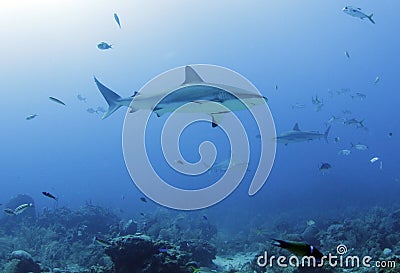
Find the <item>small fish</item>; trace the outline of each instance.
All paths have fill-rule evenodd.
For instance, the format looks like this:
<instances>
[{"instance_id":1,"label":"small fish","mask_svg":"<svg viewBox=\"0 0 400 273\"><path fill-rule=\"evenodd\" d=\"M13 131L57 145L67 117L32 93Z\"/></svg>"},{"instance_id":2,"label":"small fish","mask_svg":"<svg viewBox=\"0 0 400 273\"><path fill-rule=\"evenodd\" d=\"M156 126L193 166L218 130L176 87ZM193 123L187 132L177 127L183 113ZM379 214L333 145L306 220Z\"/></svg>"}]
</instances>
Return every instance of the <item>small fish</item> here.
<instances>
[{"instance_id":1,"label":"small fish","mask_svg":"<svg viewBox=\"0 0 400 273\"><path fill-rule=\"evenodd\" d=\"M146 203L147 201L148 200L144 197L140 197L140 199L141 201Z\"/></svg>"},{"instance_id":2,"label":"small fish","mask_svg":"<svg viewBox=\"0 0 400 273\"><path fill-rule=\"evenodd\" d=\"M81 95L79 93L77 96L77 99L85 103L87 103L87 99Z\"/></svg>"},{"instance_id":3,"label":"small fish","mask_svg":"<svg viewBox=\"0 0 400 273\"><path fill-rule=\"evenodd\" d=\"M383 164L381 160L380 163L379 169L382 170L383 168Z\"/></svg>"},{"instance_id":4,"label":"small fish","mask_svg":"<svg viewBox=\"0 0 400 273\"><path fill-rule=\"evenodd\" d=\"M38 116L37 114L33 114L28 116L27 115L26 120L31 120Z\"/></svg>"},{"instance_id":5,"label":"small fish","mask_svg":"<svg viewBox=\"0 0 400 273\"><path fill-rule=\"evenodd\" d=\"M121 29L120 19L119 18L117 14L118 13L114 13L114 18L120 29Z\"/></svg>"},{"instance_id":6,"label":"small fish","mask_svg":"<svg viewBox=\"0 0 400 273\"><path fill-rule=\"evenodd\" d=\"M362 120L358 120L354 118L351 119L347 119L343 121L343 124L346 125L354 125L358 128L365 128L364 123L363 125L364 119Z\"/></svg>"},{"instance_id":7,"label":"small fish","mask_svg":"<svg viewBox=\"0 0 400 273\"><path fill-rule=\"evenodd\" d=\"M292 105L292 109L302 109L306 107L306 105L304 104L298 103L294 103L296 104Z\"/></svg>"},{"instance_id":8,"label":"small fish","mask_svg":"<svg viewBox=\"0 0 400 273\"><path fill-rule=\"evenodd\" d=\"M85 110L87 111L87 112L91 114L96 113L98 112L96 110L92 108L89 108Z\"/></svg>"},{"instance_id":9,"label":"small fish","mask_svg":"<svg viewBox=\"0 0 400 273\"><path fill-rule=\"evenodd\" d=\"M340 155L347 156L351 154L351 151L346 149L342 149L344 150L340 150L338 153L338 155Z\"/></svg>"},{"instance_id":10,"label":"small fish","mask_svg":"<svg viewBox=\"0 0 400 273\"><path fill-rule=\"evenodd\" d=\"M202 216L204 220L208 221L208 217L205 215Z\"/></svg>"},{"instance_id":11,"label":"small fish","mask_svg":"<svg viewBox=\"0 0 400 273\"><path fill-rule=\"evenodd\" d=\"M359 150L367 150L368 148L368 146L363 144L357 143L359 144L355 144L351 143L351 148L353 148Z\"/></svg>"},{"instance_id":12,"label":"small fish","mask_svg":"<svg viewBox=\"0 0 400 273\"><path fill-rule=\"evenodd\" d=\"M340 137L335 137L334 140L335 143L338 143L340 141Z\"/></svg>"},{"instance_id":13,"label":"small fish","mask_svg":"<svg viewBox=\"0 0 400 273\"><path fill-rule=\"evenodd\" d=\"M109 44L105 42L101 42L97 45L98 49L103 50L112 49L112 45Z\"/></svg>"},{"instance_id":14,"label":"small fish","mask_svg":"<svg viewBox=\"0 0 400 273\"><path fill-rule=\"evenodd\" d=\"M308 225L306 226L310 226L315 225L316 222L313 220L307 220L306 224Z\"/></svg>"},{"instance_id":15,"label":"small fish","mask_svg":"<svg viewBox=\"0 0 400 273\"><path fill-rule=\"evenodd\" d=\"M366 99L367 95L366 97L366 94L360 93L358 92L353 95L350 95L352 99L359 99L361 100Z\"/></svg>"},{"instance_id":16,"label":"small fish","mask_svg":"<svg viewBox=\"0 0 400 273\"><path fill-rule=\"evenodd\" d=\"M350 55L348 51L345 51L345 56L349 59L350 59Z\"/></svg>"},{"instance_id":17,"label":"small fish","mask_svg":"<svg viewBox=\"0 0 400 273\"><path fill-rule=\"evenodd\" d=\"M34 204L30 203L29 204L27 203L25 204L23 204L19 206L14 210L14 214L17 215L18 215L22 213L27 209L34 206L32 205Z\"/></svg>"},{"instance_id":18,"label":"small fish","mask_svg":"<svg viewBox=\"0 0 400 273\"><path fill-rule=\"evenodd\" d=\"M144 217L146 215L142 212L139 214Z\"/></svg>"},{"instance_id":19,"label":"small fish","mask_svg":"<svg viewBox=\"0 0 400 273\"><path fill-rule=\"evenodd\" d=\"M380 77L378 76L377 76L374 81L374 84L376 84L380 81Z\"/></svg>"},{"instance_id":20,"label":"small fish","mask_svg":"<svg viewBox=\"0 0 400 273\"><path fill-rule=\"evenodd\" d=\"M65 106L66 104L62 101L54 97L51 97L50 95L49 99L54 102Z\"/></svg>"},{"instance_id":21,"label":"small fish","mask_svg":"<svg viewBox=\"0 0 400 273\"><path fill-rule=\"evenodd\" d=\"M275 85L275 90L278 91L278 85Z\"/></svg>"},{"instance_id":22,"label":"small fish","mask_svg":"<svg viewBox=\"0 0 400 273\"><path fill-rule=\"evenodd\" d=\"M42 194L45 196L55 200L58 201L58 198L51 194L51 193L43 191Z\"/></svg>"},{"instance_id":23,"label":"small fish","mask_svg":"<svg viewBox=\"0 0 400 273\"><path fill-rule=\"evenodd\" d=\"M14 211L15 210L9 209L11 208L7 208L3 210L5 211L4 212L9 215L16 215Z\"/></svg>"},{"instance_id":24,"label":"small fish","mask_svg":"<svg viewBox=\"0 0 400 273\"><path fill-rule=\"evenodd\" d=\"M388 138L389 136L391 138L393 135L392 131L391 133L390 131L388 134Z\"/></svg>"},{"instance_id":25,"label":"small fish","mask_svg":"<svg viewBox=\"0 0 400 273\"><path fill-rule=\"evenodd\" d=\"M320 171L325 171L331 169L332 167L330 164L325 162L326 163L321 163L320 167L319 168Z\"/></svg>"},{"instance_id":26,"label":"small fish","mask_svg":"<svg viewBox=\"0 0 400 273\"><path fill-rule=\"evenodd\" d=\"M316 95L314 99L314 97L312 97L312 104L316 105L323 104L323 101L318 98L318 95Z\"/></svg>"},{"instance_id":27,"label":"small fish","mask_svg":"<svg viewBox=\"0 0 400 273\"><path fill-rule=\"evenodd\" d=\"M361 19L368 18L368 19L371 23L375 24L375 21L371 18L373 17L373 13L372 13L369 15L365 14L361 9L361 8L350 6L346 6L341 10L345 13L351 16L356 17Z\"/></svg>"},{"instance_id":28,"label":"small fish","mask_svg":"<svg viewBox=\"0 0 400 273\"><path fill-rule=\"evenodd\" d=\"M105 247L106 247L113 245L109 242L103 239L101 239L96 236L94 237L94 241Z\"/></svg>"},{"instance_id":29,"label":"small fish","mask_svg":"<svg viewBox=\"0 0 400 273\"><path fill-rule=\"evenodd\" d=\"M374 157L370 159L370 162L373 163L379 160L379 157Z\"/></svg>"}]
</instances>

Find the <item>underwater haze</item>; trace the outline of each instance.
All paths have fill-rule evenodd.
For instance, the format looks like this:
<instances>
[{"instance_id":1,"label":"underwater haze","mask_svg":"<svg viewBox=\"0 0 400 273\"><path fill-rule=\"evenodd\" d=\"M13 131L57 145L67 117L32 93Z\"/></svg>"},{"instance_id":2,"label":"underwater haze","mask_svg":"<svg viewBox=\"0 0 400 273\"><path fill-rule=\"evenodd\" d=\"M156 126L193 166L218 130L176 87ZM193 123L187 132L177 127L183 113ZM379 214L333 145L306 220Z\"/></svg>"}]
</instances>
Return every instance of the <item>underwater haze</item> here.
<instances>
[{"instance_id":1,"label":"underwater haze","mask_svg":"<svg viewBox=\"0 0 400 273\"><path fill-rule=\"evenodd\" d=\"M400 143L399 114L399 91L400 39L398 35L399 1L291 1L287 0L273 1L182 1L178 0L158 1L77 1L19 0L0 3L1 59L0 71L2 142L0 202L4 210L8 201L20 194L28 195L34 199L36 216L65 207L75 211L88 205L105 208L124 221L132 219L140 224L144 215L153 215L143 222L157 222L160 212L182 217L202 217L218 230L209 240L216 245L217 254L233 255L245 250L236 245L233 254L217 243L232 239L241 244L267 244L272 237L305 241L308 237L295 237L309 220L315 221L321 235L333 223L366 218L379 207L389 216L400 207L400 172L398 168ZM122 142L125 115L135 115L126 107L122 107L105 119L101 118L109 106L95 84L94 77L123 98L131 96L149 81L167 70L193 64L210 64L229 68L247 78L268 100L267 104L273 116L277 137L293 129L296 123L301 131L317 131L322 134L331 126L327 138L285 144L278 141L274 165L265 185L253 196L249 196L248 191L262 151L256 123L248 112L237 113L248 134L251 156L245 177L233 193L216 205L192 213L166 208L149 199L135 185L125 165ZM149 157L158 174L172 185L186 189L208 187L221 177L224 170L206 172L196 179L177 174L163 159L160 136L168 115L157 117L153 114L146 135ZM200 160L199 147L204 140L213 142L217 150L217 163L230 158L229 138L220 127L213 128L210 122L197 122L185 129L179 141L183 157L193 163ZM372 13L375 23L346 14L341 10L348 5L359 7L368 15ZM400 248L398 242L391 245L388 240L374 248L380 253L387 247L397 255ZM319 237L319 247L333 249L337 246L328 243ZM104 41L112 48L102 49L97 45ZM41 193L48 192L57 197L57 202ZM5 221L12 216L4 214L0 221ZM359 242L349 247L364 248ZM146 229L137 228L146 235ZM167 223L160 219L159 226ZM49 99L56 98L65 104ZM66 265L55 263L52 267Z\"/></svg>"}]
</instances>

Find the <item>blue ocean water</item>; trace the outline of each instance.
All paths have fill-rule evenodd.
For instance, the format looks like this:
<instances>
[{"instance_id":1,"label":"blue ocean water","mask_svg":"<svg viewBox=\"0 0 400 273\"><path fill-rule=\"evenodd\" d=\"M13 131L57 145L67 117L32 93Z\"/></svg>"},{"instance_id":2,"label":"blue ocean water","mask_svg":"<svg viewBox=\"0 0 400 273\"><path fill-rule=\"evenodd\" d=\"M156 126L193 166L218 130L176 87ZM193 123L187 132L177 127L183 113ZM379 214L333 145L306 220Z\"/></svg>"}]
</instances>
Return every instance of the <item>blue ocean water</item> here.
<instances>
[{"instance_id":1,"label":"blue ocean water","mask_svg":"<svg viewBox=\"0 0 400 273\"><path fill-rule=\"evenodd\" d=\"M160 204L139 201L143 195L133 183L125 165L122 149L122 128L127 108L122 108L103 121L99 115L87 113L86 108L108 107L93 81L93 75L121 96L130 96L152 78L169 69L190 64L213 64L229 68L249 79L268 100L278 134L292 129L296 122L304 130L324 132L331 116L360 119L368 130L333 122L327 144L323 139L286 145L278 144L274 166L266 184L255 196L248 196L247 191L251 181L251 172L233 194L219 204L201 211L223 230L235 232L248 228L249 223L260 224L285 214L301 222L313 218L348 216L380 205L394 210L399 205L400 175L398 169L399 131L399 114L398 73L400 40L397 34L399 2L353 1L352 5L361 7L368 14L373 12L376 24L347 15L341 11L348 1L228 1L66 1L44 1L17 1L1 4L0 22L3 41L0 45L1 57L1 84L2 164L0 201L4 203L16 194L27 193L35 199L37 211L54 205L41 191L50 191L59 197L59 206L77 208L87 203L108 207L126 218L157 210ZM183 133L180 145L184 156L190 163L199 160L198 145L205 140L213 141L217 147L219 161L229 156L228 141L222 131L205 122L194 125ZM244 113L239 113L252 136L251 145L254 149L249 168L255 167L260 152L253 121ZM172 179L171 184L179 186L180 178L165 165L160 164L160 175ZM156 141L166 117L153 117L151 122ZM209 175L195 182L194 186L210 185L218 175ZM154 158L162 157L159 147L152 144L147 147ZM317 95L325 105L317 112L311 101ZM333 167L323 175L318 168L322 162L329 162ZM351 149L351 143L363 143L370 147L365 151ZM102 41L112 44L112 49L102 51L95 46ZM65 106L49 101L49 95L65 101ZM352 150L349 156L337 155L342 148ZM112 17L117 12L121 22L120 30ZM365 94L365 99L351 98L357 92ZM87 99L87 103L77 100L78 93ZM296 103L305 104L304 108L292 108ZM370 159L379 156L380 161L371 164ZM25 118L32 114L39 115L30 121ZM348 109L352 114L343 114Z\"/></svg>"}]
</instances>

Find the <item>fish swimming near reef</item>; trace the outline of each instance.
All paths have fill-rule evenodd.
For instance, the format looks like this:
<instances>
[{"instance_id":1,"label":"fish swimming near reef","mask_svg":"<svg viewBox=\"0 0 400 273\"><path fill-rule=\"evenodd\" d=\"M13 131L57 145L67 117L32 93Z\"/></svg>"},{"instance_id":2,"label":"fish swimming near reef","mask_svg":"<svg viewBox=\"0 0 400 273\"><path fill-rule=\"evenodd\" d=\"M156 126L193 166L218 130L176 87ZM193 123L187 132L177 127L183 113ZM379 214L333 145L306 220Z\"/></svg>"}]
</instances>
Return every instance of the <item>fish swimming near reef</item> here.
<instances>
[{"instance_id":1,"label":"fish swimming near reef","mask_svg":"<svg viewBox=\"0 0 400 273\"><path fill-rule=\"evenodd\" d=\"M106 240L98 238L96 235L93 240L95 242L96 242L105 247L113 245L111 243Z\"/></svg>"},{"instance_id":2,"label":"fish swimming near reef","mask_svg":"<svg viewBox=\"0 0 400 273\"><path fill-rule=\"evenodd\" d=\"M9 215L16 215L13 209L7 208L3 210L5 211L4 212Z\"/></svg>"},{"instance_id":3,"label":"fish swimming near reef","mask_svg":"<svg viewBox=\"0 0 400 273\"><path fill-rule=\"evenodd\" d=\"M319 260L324 256L317 248L312 245L304 243L298 242L286 241L273 239L274 242L272 244L274 245L285 249L296 255L303 257L304 256L314 257L318 260Z\"/></svg>"},{"instance_id":4,"label":"fish swimming near reef","mask_svg":"<svg viewBox=\"0 0 400 273\"><path fill-rule=\"evenodd\" d=\"M167 113L171 113L180 107L188 103L194 103L191 108L186 108L183 112L196 113L204 113L212 116L212 126L216 127L222 120L227 111L221 112L221 107L209 102L216 102L226 107L231 111L242 110L246 110L250 107L262 104L267 102L267 98L257 93L232 86L214 83L209 83L203 80L195 70L190 66L185 66L184 71L184 80L181 85L166 91L161 90L157 95L148 96L144 94L137 93L130 97L122 98L114 92L102 84L94 77L96 84L109 106L108 111L104 114L103 119L109 116L122 106L127 106L131 109L131 113L141 110L151 110L159 117ZM230 94L235 91L235 95ZM160 102L155 107L156 102Z\"/></svg>"},{"instance_id":5,"label":"fish swimming near reef","mask_svg":"<svg viewBox=\"0 0 400 273\"><path fill-rule=\"evenodd\" d=\"M48 192L43 191L42 194L47 197L55 200L58 201L58 198L56 197L52 194Z\"/></svg>"},{"instance_id":6,"label":"fish swimming near reef","mask_svg":"<svg viewBox=\"0 0 400 273\"><path fill-rule=\"evenodd\" d=\"M16 207L14 211L15 215L18 215L22 213L27 209L34 206L33 205L32 203L25 203L27 204L23 204L17 207L17 209Z\"/></svg>"},{"instance_id":7,"label":"fish swimming near reef","mask_svg":"<svg viewBox=\"0 0 400 273\"><path fill-rule=\"evenodd\" d=\"M324 138L327 142L327 139L331 126L328 127L326 131L322 134L316 131L301 131L298 124L297 122L294 126L293 130L284 132L275 138L278 143L282 143L286 145L290 143L309 141Z\"/></svg>"},{"instance_id":8,"label":"fish swimming near reef","mask_svg":"<svg viewBox=\"0 0 400 273\"><path fill-rule=\"evenodd\" d=\"M51 97L50 95L49 99L54 102L65 106L66 104L62 101L61 100L54 97Z\"/></svg>"},{"instance_id":9,"label":"fish swimming near reef","mask_svg":"<svg viewBox=\"0 0 400 273\"><path fill-rule=\"evenodd\" d=\"M365 14L361 9L361 8L350 6L346 6L342 9L343 11L343 12L351 16L359 18L363 20L364 18L368 18L368 19L371 23L375 24L375 21L371 18L373 17L373 13L372 13L369 15Z\"/></svg>"}]
</instances>

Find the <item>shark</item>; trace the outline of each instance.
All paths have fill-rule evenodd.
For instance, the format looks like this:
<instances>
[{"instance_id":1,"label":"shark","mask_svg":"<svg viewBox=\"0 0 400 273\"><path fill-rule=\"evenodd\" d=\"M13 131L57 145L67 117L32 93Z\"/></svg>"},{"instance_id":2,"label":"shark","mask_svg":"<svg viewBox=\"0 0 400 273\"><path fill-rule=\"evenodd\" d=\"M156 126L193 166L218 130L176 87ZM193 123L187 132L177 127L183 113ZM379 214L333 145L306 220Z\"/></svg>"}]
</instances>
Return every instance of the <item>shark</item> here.
<instances>
[{"instance_id":1,"label":"shark","mask_svg":"<svg viewBox=\"0 0 400 273\"><path fill-rule=\"evenodd\" d=\"M301 131L298 124L297 122L294 126L293 130L284 132L280 135L275 138L278 143L282 143L286 145L290 143L302 142L307 141L324 138L327 142L327 138L331 127L330 125L323 134L316 131Z\"/></svg>"},{"instance_id":2,"label":"shark","mask_svg":"<svg viewBox=\"0 0 400 273\"><path fill-rule=\"evenodd\" d=\"M130 114L139 110L151 110L159 117L167 113L171 113L180 107L188 103L194 103L191 107L187 107L183 112L198 113L205 113L211 115L212 119L212 127L216 127L222 121L223 115L231 111L246 110L251 107L265 103L269 100L266 97L256 92L243 89L233 86L215 83L211 83L204 81L196 71L190 66L185 66L184 71L184 81L177 87L169 90L165 90L149 96L140 92L136 92L131 96L123 98L100 82L95 76L94 78L95 82L100 92L108 104L108 108L102 118L104 119L108 117L122 106L130 107ZM213 102L221 104L230 110L222 110L221 106L208 102Z\"/></svg>"}]
</instances>

